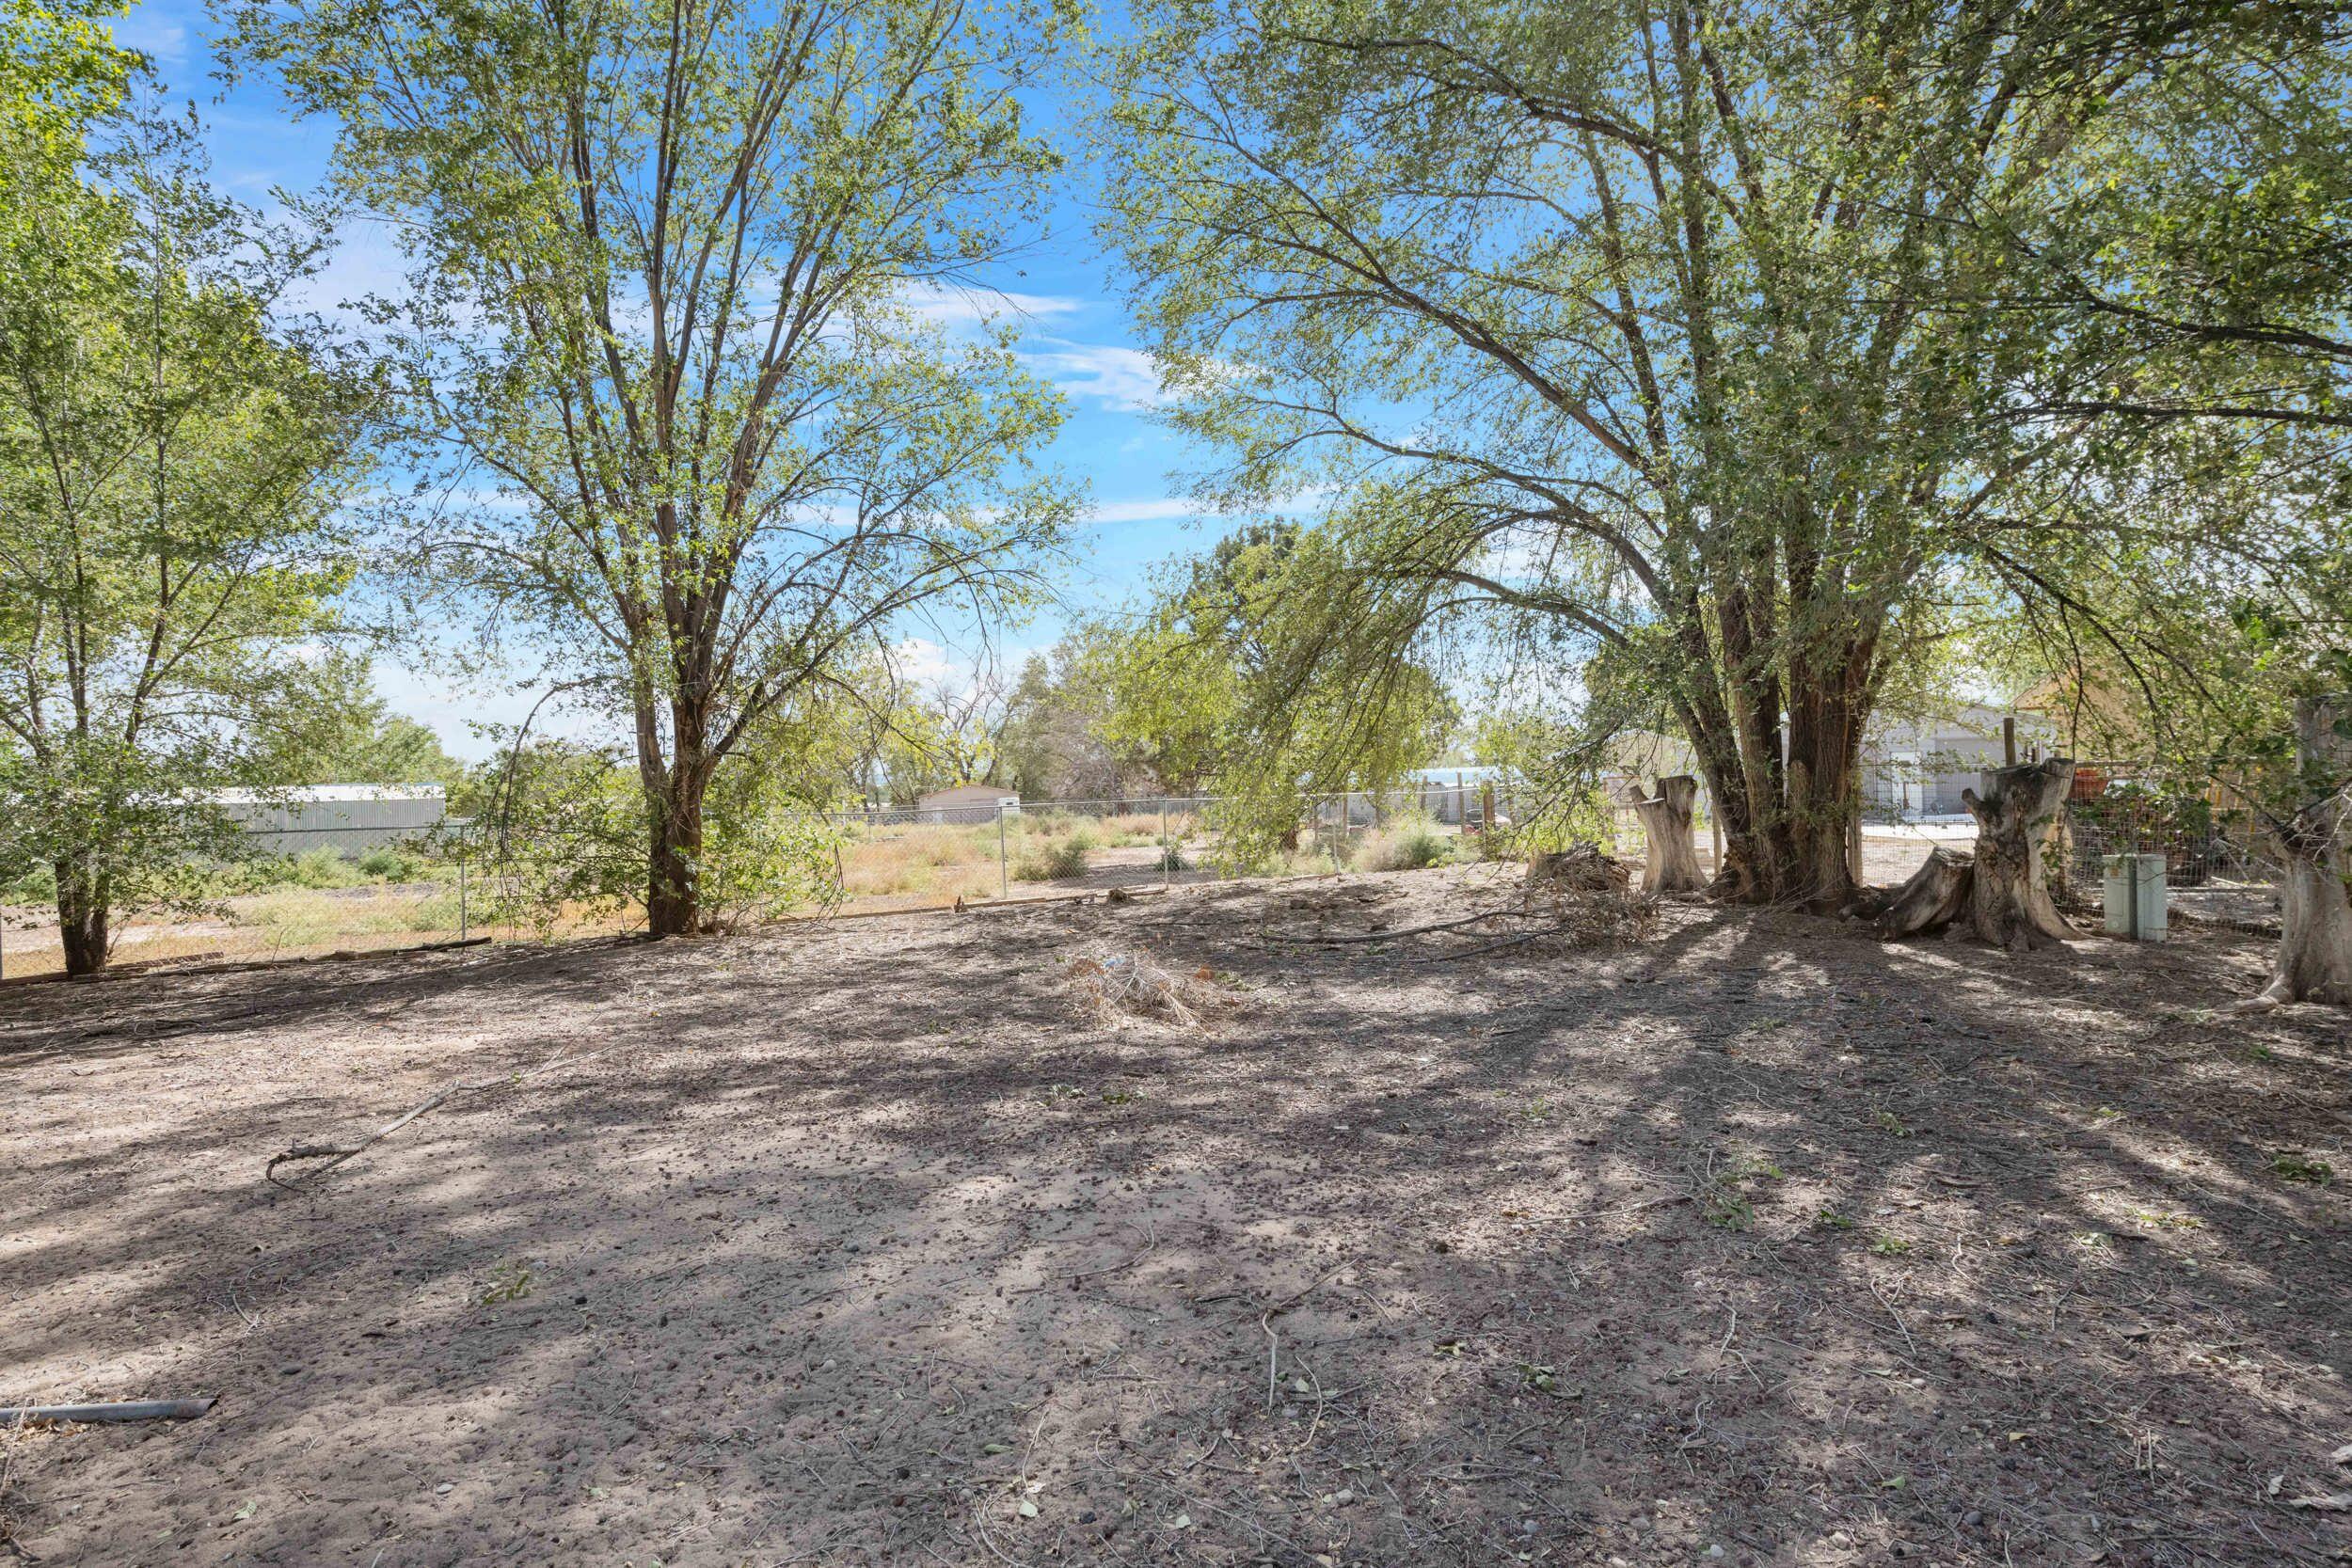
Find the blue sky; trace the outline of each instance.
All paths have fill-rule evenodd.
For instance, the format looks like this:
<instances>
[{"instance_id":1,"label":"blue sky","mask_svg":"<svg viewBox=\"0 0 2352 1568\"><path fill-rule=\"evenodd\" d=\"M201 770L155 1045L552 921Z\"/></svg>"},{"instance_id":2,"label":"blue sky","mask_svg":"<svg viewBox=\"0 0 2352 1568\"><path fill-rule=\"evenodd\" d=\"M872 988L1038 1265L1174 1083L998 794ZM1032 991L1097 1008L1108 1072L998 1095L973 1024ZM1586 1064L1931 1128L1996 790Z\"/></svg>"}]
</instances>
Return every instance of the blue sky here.
<instances>
[{"instance_id":1,"label":"blue sky","mask_svg":"<svg viewBox=\"0 0 2352 1568\"><path fill-rule=\"evenodd\" d=\"M1015 673L1021 657L1054 642L1070 615L1113 609L1136 595L1154 563L1176 552L1202 548L1223 525L1199 516L1183 493L1184 446L1148 417L1158 389L1151 366L1129 334L1109 262L1097 252L1085 209L1069 199L997 285L1020 309L1025 352L1034 369L1058 386L1069 399L1068 420L1046 460L1090 484L1096 513L1081 542L1082 559L1063 580L1067 610L994 637L998 660ZM334 140L331 122L294 119L270 80L250 76L224 92L212 45L215 27L199 0L147 0L116 26L117 41L149 55L170 102L194 101L207 124L215 181L241 199L265 206L272 189L310 190L324 182ZM485 750L468 721L516 722L536 695L506 685L463 686L415 660L379 660L378 688L395 708L434 726L450 749L472 757ZM343 233L322 288L323 304L397 287L397 253L372 229ZM906 652L917 673L953 683L969 682L980 661L980 639L960 632L924 638Z\"/></svg>"}]
</instances>

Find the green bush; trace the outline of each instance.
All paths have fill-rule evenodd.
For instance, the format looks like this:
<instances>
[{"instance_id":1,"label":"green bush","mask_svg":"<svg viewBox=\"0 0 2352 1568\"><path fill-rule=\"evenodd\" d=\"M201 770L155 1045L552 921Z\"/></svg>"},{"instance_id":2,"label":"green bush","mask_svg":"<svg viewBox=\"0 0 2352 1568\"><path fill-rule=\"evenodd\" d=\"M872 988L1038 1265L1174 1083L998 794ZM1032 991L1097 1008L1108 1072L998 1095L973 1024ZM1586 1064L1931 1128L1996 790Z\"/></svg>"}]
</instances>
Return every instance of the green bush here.
<instances>
[{"instance_id":1,"label":"green bush","mask_svg":"<svg viewBox=\"0 0 2352 1568\"><path fill-rule=\"evenodd\" d=\"M293 880L300 886L314 889L331 889L356 885L361 880L359 865L332 847L320 847L294 857L293 867Z\"/></svg>"},{"instance_id":2,"label":"green bush","mask_svg":"<svg viewBox=\"0 0 2352 1568\"><path fill-rule=\"evenodd\" d=\"M1421 869L1450 863L1454 857L1454 842L1439 832L1436 824L1424 818L1405 820L1366 840L1356 857L1358 863L1365 870L1383 871Z\"/></svg>"},{"instance_id":3,"label":"green bush","mask_svg":"<svg viewBox=\"0 0 2352 1568\"><path fill-rule=\"evenodd\" d=\"M0 903L50 906L56 903L57 890L54 867L45 864L36 866L0 889Z\"/></svg>"},{"instance_id":4,"label":"green bush","mask_svg":"<svg viewBox=\"0 0 2352 1568\"><path fill-rule=\"evenodd\" d=\"M1075 878L1085 874L1089 851L1092 847L1092 835L1082 830L1066 837L1052 837L1022 857L1013 867L1014 878L1024 881L1052 881Z\"/></svg>"},{"instance_id":5,"label":"green bush","mask_svg":"<svg viewBox=\"0 0 2352 1568\"><path fill-rule=\"evenodd\" d=\"M366 852L358 859L358 869L366 876L390 881L405 882L417 879L424 864L420 859L395 847L381 847Z\"/></svg>"}]
</instances>

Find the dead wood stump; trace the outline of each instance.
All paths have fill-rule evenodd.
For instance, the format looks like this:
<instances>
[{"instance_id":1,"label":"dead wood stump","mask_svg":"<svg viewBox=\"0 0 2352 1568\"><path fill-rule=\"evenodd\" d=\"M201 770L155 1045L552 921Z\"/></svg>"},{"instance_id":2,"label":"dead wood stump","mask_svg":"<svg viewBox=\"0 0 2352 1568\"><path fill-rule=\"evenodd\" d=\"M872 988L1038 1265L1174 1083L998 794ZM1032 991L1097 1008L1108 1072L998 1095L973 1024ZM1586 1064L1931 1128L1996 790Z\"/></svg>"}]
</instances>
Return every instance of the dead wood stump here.
<instances>
[{"instance_id":1,"label":"dead wood stump","mask_svg":"<svg viewBox=\"0 0 2352 1568\"><path fill-rule=\"evenodd\" d=\"M1984 773L1985 796L1964 789L1962 798L1979 827L1968 892L1968 927L1982 940L2016 953L2057 943L2077 935L2058 912L2046 886L2042 863L2046 831L2072 788L2075 768L2071 758L2055 758Z\"/></svg>"},{"instance_id":2,"label":"dead wood stump","mask_svg":"<svg viewBox=\"0 0 2352 1568\"><path fill-rule=\"evenodd\" d=\"M1965 851L1941 847L1934 848L1915 873L1899 888L1849 907L1849 912L1874 917L1878 934L1883 939L1892 940L1943 929L1960 917L1968 907L1973 881L1973 858Z\"/></svg>"},{"instance_id":3,"label":"dead wood stump","mask_svg":"<svg viewBox=\"0 0 2352 1568\"><path fill-rule=\"evenodd\" d=\"M1651 798L1634 800L1631 804L1641 820L1647 842L1647 857L1644 876L1644 891L1651 895L1703 892L1708 883L1701 871L1693 838L1693 816L1699 784L1692 775L1675 775L1658 779Z\"/></svg>"}]
</instances>

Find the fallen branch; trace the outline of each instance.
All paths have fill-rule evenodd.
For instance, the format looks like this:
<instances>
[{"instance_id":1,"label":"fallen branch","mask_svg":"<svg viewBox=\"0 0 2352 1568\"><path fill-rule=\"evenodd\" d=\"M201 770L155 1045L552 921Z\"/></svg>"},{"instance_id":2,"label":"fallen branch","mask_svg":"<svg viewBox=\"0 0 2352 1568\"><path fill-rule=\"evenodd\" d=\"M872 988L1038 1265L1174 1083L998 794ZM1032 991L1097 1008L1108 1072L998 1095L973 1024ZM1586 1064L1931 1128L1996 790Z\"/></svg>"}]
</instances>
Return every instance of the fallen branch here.
<instances>
[{"instance_id":1,"label":"fallen branch","mask_svg":"<svg viewBox=\"0 0 2352 1568\"><path fill-rule=\"evenodd\" d=\"M1526 944L1546 937L1563 934L1570 928L1565 926L1551 926L1485 943L1466 950L1436 954L1422 958L1404 960L1410 965L1423 965L1456 962L1463 959Z\"/></svg>"},{"instance_id":2,"label":"fallen branch","mask_svg":"<svg viewBox=\"0 0 2352 1568\"><path fill-rule=\"evenodd\" d=\"M216 1402L213 1396L194 1399L101 1402L97 1403L0 1407L0 1427L15 1427L36 1422L115 1423L162 1419L192 1419L205 1415Z\"/></svg>"},{"instance_id":3,"label":"fallen branch","mask_svg":"<svg viewBox=\"0 0 2352 1568\"><path fill-rule=\"evenodd\" d=\"M564 1067L593 1060L605 1053L598 1052L580 1056L560 1056L528 1071L461 1082L449 1085L360 1142L348 1146L294 1145L269 1160L263 1174L272 1184L294 1191L396 1132L450 1100L460 1095L528 1082ZM276 1175L279 1165L309 1161L325 1162L288 1180Z\"/></svg>"}]
</instances>

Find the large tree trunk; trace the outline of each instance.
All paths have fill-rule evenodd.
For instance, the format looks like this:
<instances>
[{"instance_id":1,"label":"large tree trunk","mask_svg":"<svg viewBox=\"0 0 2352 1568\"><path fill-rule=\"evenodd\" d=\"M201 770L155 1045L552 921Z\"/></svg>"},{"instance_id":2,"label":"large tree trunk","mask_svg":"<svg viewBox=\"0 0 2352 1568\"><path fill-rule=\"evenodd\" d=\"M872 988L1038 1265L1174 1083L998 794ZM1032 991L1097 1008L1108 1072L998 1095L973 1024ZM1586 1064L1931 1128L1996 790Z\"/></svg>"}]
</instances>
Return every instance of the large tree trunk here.
<instances>
[{"instance_id":1,"label":"large tree trunk","mask_svg":"<svg viewBox=\"0 0 2352 1568\"><path fill-rule=\"evenodd\" d=\"M103 888L96 883L87 864L62 861L55 864L60 930L66 972L71 976L103 973L111 954L110 901Z\"/></svg>"},{"instance_id":2,"label":"large tree trunk","mask_svg":"<svg viewBox=\"0 0 2352 1568\"><path fill-rule=\"evenodd\" d=\"M1984 774L1987 796L1964 789L1962 798L1979 826L1969 894L1969 927L1979 939L2015 952L2063 942L2076 934L2060 916L2044 882L2042 855L2047 828L2071 790L2075 768L2072 759L2054 758L2045 762L2001 768Z\"/></svg>"},{"instance_id":3,"label":"large tree trunk","mask_svg":"<svg viewBox=\"0 0 2352 1568\"><path fill-rule=\"evenodd\" d=\"M703 858L706 792L716 761L707 752L707 717L682 695L672 698L670 748L665 764L653 704L641 694L638 716L639 767L646 802L648 832L647 929L655 937L692 935L703 927L703 893L700 874Z\"/></svg>"},{"instance_id":4,"label":"large tree trunk","mask_svg":"<svg viewBox=\"0 0 2352 1568\"><path fill-rule=\"evenodd\" d=\"M2296 712L2299 791L2307 800L2277 835L2284 864L2281 891L2281 936L2272 982L2251 1004L2259 1008L2305 1000L2352 1007L2352 856L2345 851L2345 829L2352 816L2344 798L2352 780L2352 694L2299 699Z\"/></svg>"},{"instance_id":5,"label":"large tree trunk","mask_svg":"<svg viewBox=\"0 0 2352 1568\"><path fill-rule=\"evenodd\" d=\"M1651 895L1702 892L1708 886L1695 851L1693 817L1698 784L1691 775L1676 775L1658 779L1652 797L1631 802L1642 822L1648 846L1643 891Z\"/></svg>"},{"instance_id":6,"label":"large tree trunk","mask_svg":"<svg viewBox=\"0 0 2352 1568\"><path fill-rule=\"evenodd\" d=\"M650 835L647 898L648 932L655 936L690 935L700 929L701 902L699 878L703 833L702 790L683 787L684 781L674 781L671 788L654 803Z\"/></svg>"},{"instance_id":7,"label":"large tree trunk","mask_svg":"<svg viewBox=\"0 0 2352 1568\"><path fill-rule=\"evenodd\" d=\"M1756 904L1798 905L1825 914L1848 906L1859 883L1848 848L1858 808L1859 757L1874 642L1860 635L1824 648L1788 671L1785 686L1771 659L1754 657L1745 677L1729 678L1735 716L1711 725L1705 706L1686 703L1681 713L1722 822L1726 846L1709 891L1717 897Z\"/></svg>"}]
</instances>

